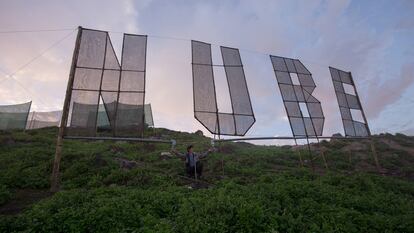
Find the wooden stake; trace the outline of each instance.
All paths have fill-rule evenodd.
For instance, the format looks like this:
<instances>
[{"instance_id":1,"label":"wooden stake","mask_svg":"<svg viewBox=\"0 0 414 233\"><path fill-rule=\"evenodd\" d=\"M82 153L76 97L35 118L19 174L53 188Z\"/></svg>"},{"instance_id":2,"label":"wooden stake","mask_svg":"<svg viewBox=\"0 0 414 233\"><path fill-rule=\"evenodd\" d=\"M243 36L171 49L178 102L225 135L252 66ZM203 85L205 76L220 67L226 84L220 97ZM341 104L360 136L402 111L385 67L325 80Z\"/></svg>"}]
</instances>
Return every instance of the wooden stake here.
<instances>
[{"instance_id":1,"label":"wooden stake","mask_svg":"<svg viewBox=\"0 0 414 233\"><path fill-rule=\"evenodd\" d=\"M307 139L307 142L308 152L311 164L313 173L315 173L315 167L314 165L312 153L310 145L309 138L305 138Z\"/></svg>"},{"instance_id":2,"label":"wooden stake","mask_svg":"<svg viewBox=\"0 0 414 233\"><path fill-rule=\"evenodd\" d=\"M82 27L79 26L74 50L72 59L72 63L70 72L68 82L62 114L61 123L59 129L56 146L55 156L53 165L53 169L51 179L51 187L50 191L55 192L59 191L60 185L60 164L62 155L63 139L65 128L67 124L68 117L71 97L71 93L73 84L77 60L79 52L81 35L82 33Z\"/></svg>"},{"instance_id":3,"label":"wooden stake","mask_svg":"<svg viewBox=\"0 0 414 233\"><path fill-rule=\"evenodd\" d=\"M329 169L324 153L324 149L321 147L320 142L318 137L315 139L317 139L317 143L322 157L323 159L324 164L326 169Z\"/></svg>"},{"instance_id":4,"label":"wooden stake","mask_svg":"<svg viewBox=\"0 0 414 233\"><path fill-rule=\"evenodd\" d=\"M300 163L301 168L303 168L304 164L303 166L303 162L300 150L298 150L298 152Z\"/></svg>"},{"instance_id":5,"label":"wooden stake","mask_svg":"<svg viewBox=\"0 0 414 233\"><path fill-rule=\"evenodd\" d=\"M375 163L378 173L382 173L378 158L378 157L375 146L373 142L373 138L368 124L367 118L364 111L362 107L361 101L360 101L358 93L356 88L354 84L354 90L357 97L357 99L358 103L361 108L361 111L363 119L366 125L366 129L369 137L371 150ZM353 78L351 73L349 72L353 85L354 83Z\"/></svg>"},{"instance_id":6,"label":"wooden stake","mask_svg":"<svg viewBox=\"0 0 414 233\"><path fill-rule=\"evenodd\" d=\"M320 150L324 163L326 169L329 169L327 162L325 157L323 148L320 147ZM319 142L318 143L319 145Z\"/></svg>"},{"instance_id":7,"label":"wooden stake","mask_svg":"<svg viewBox=\"0 0 414 233\"><path fill-rule=\"evenodd\" d=\"M380 165L379 163L378 156L377 154L375 145L372 138L370 138L370 144L371 150L375 163L378 173L382 174L381 170L382 170Z\"/></svg>"},{"instance_id":8,"label":"wooden stake","mask_svg":"<svg viewBox=\"0 0 414 233\"><path fill-rule=\"evenodd\" d=\"M297 141L295 138L294 140L298 154L299 155L300 167L303 168L303 162L302 157L300 151L300 149L298 147Z\"/></svg>"}]
</instances>

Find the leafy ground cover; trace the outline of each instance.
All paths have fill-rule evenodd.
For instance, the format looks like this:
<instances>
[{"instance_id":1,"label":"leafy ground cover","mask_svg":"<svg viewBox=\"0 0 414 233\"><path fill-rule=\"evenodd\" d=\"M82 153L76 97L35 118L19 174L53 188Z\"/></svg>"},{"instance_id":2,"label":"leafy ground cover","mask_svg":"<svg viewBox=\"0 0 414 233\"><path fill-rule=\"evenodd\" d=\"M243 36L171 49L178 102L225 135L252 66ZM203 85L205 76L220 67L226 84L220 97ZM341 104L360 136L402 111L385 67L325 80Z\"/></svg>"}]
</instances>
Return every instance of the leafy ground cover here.
<instances>
[{"instance_id":1,"label":"leafy ground cover","mask_svg":"<svg viewBox=\"0 0 414 233\"><path fill-rule=\"evenodd\" d=\"M414 186L413 181L414 159L412 152L413 138L403 135L381 135L375 141L384 175L376 173L367 141L353 142L336 140L312 146L312 161L304 147L278 146L259 146L246 143L225 143L218 145L218 150L204 160L205 172L202 184L183 178L183 161L160 153L170 151L170 146L166 144L65 140L62 162L62 190L54 195L48 192L50 175L53 159L57 129L50 128L24 132L0 132L0 232L414 232ZM184 150L187 144L194 144L196 152L209 148L210 139L201 135L160 129L147 131L147 136L177 139L179 150ZM119 159L134 161L134 167L128 168L120 166ZM329 169L325 165L319 154L323 149ZM299 155L304 165L300 166Z\"/></svg>"}]
</instances>

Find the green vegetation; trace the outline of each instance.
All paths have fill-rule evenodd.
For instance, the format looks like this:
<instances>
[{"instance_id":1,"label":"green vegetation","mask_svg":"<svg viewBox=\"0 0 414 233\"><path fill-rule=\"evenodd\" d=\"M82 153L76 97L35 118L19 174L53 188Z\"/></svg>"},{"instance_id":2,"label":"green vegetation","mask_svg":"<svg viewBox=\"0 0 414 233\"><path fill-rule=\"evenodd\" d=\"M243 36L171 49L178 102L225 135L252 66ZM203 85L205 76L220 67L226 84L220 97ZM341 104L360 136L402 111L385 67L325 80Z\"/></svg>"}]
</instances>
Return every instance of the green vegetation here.
<instances>
[{"instance_id":1,"label":"green vegetation","mask_svg":"<svg viewBox=\"0 0 414 233\"><path fill-rule=\"evenodd\" d=\"M160 154L169 151L171 145L163 144L65 140L61 169L62 173L62 191L51 196L45 192L48 188L55 147L57 129L51 128L24 132L0 133L0 232L414 232L414 191L413 176L414 160L410 150L414 138L401 135L386 135L387 144L378 137L376 145L386 176L376 174L367 142L334 141L321 143L330 169L325 169L316 145L312 145L313 159L312 163L304 147L294 151L290 146L257 146L246 143L227 143L219 145L219 151L212 154L205 160L205 175L201 184L183 178L183 163L180 159ZM146 132L147 136L156 135L162 138L175 138L178 142L178 149L183 150L188 143L194 144L196 152L209 148L210 139L196 134L169 131L164 128ZM31 197L38 192L44 195L42 200L35 199L32 205L20 207L19 212L9 210L19 208L18 200ZM136 162L133 169L120 168L118 158ZM299 153L305 166L300 168Z\"/></svg>"}]
</instances>

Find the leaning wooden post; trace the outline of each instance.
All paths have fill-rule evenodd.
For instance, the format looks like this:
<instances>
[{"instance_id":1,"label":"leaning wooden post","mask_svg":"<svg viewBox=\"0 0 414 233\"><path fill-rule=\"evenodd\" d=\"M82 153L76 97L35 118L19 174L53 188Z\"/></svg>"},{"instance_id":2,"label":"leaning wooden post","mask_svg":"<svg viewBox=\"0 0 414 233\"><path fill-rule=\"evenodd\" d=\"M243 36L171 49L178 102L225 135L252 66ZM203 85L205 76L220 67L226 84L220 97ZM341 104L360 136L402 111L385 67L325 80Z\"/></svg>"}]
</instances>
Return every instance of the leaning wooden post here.
<instances>
[{"instance_id":1,"label":"leaning wooden post","mask_svg":"<svg viewBox=\"0 0 414 233\"><path fill-rule=\"evenodd\" d=\"M375 145L373 139L372 135L371 137L370 135L370 143L371 151L373 155L376 167L379 173L382 173L380 164L379 163L378 157Z\"/></svg>"},{"instance_id":2,"label":"leaning wooden post","mask_svg":"<svg viewBox=\"0 0 414 233\"><path fill-rule=\"evenodd\" d=\"M355 93L358 98L357 99L358 103L361 108L361 113L366 126L366 128L370 142L371 151L373 156L374 160L378 173L382 173L378 158L378 157L373 139L368 123L365 113L362 107L361 101L360 101L358 93L356 88L354 84L354 89ZM353 78L351 73L349 72L352 82L353 83L354 83Z\"/></svg>"},{"instance_id":3,"label":"leaning wooden post","mask_svg":"<svg viewBox=\"0 0 414 233\"><path fill-rule=\"evenodd\" d=\"M298 154L299 155L300 167L303 168L304 164L303 166L303 162L299 147L298 146L296 138L294 138L295 146L296 146L295 150Z\"/></svg>"},{"instance_id":4,"label":"leaning wooden post","mask_svg":"<svg viewBox=\"0 0 414 233\"><path fill-rule=\"evenodd\" d=\"M59 191L60 181L60 163L62 155L63 139L65 128L67 124L68 117L73 84L77 60L79 52L81 36L82 32L82 27L79 26L74 50L72 59L72 63L68 81L66 93L62 112L62 116L57 139L53 169L51 179L51 187L50 191L55 192Z\"/></svg>"},{"instance_id":5,"label":"leaning wooden post","mask_svg":"<svg viewBox=\"0 0 414 233\"><path fill-rule=\"evenodd\" d=\"M352 154L351 149L348 149L347 152L348 152L349 164L350 169L352 169L353 168L352 163Z\"/></svg>"},{"instance_id":6,"label":"leaning wooden post","mask_svg":"<svg viewBox=\"0 0 414 233\"><path fill-rule=\"evenodd\" d=\"M330 169L329 168L325 155L324 150L325 149L320 146L320 152L323 159L324 163L326 169ZM319 142L318 143L319 145Z\"/></svg>"},{"instance_id":7,"label":"leaning wooden post","mask_svg":"<svg viewBox=\"0 0 414 233\"><path fill-rule=\"evenodd\" d=\"M299 157L300 163L300 167L303 168L304 167L302 158L301 154L300 149L297 149L297 150Z\"/></svg>"}]
</instances>

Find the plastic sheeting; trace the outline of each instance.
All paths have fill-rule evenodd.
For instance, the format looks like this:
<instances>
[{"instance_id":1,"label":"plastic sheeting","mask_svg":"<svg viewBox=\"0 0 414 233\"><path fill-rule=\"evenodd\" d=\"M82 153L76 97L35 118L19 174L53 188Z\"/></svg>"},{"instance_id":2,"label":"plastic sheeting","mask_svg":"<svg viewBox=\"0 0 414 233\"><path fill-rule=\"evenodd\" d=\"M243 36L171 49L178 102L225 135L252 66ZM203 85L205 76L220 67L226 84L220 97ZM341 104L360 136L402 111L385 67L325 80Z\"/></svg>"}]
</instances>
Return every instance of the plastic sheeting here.
<instances>
[{"instance_id":1,"label":"plastic sheeting","mask_svg":"<svg viewBox=\"0 0 414 233\"><path fill-rule=\"evenodd\" d=\"M292 59L270 55L270 57L278 84L294 137L298 137L321 136L323 132L323 128L325 119L321 105L321 102L311 95L316 87L311 74L303 64L297 59ZM307 110L309 116L305 116L300 107L300 103L305 103ZM299 86L292 81L292 75L295 74L299 82Z\"/></svg>"},{"instance_id":2,"label":"plastic sheeting","mask_svg":"<svg viewBox=\"0 0 414 233\"><path fill-rule=\"evenodd\" d=\"M71 97L67 129L65 134L72 136L96 136L100 122L107 120L113 136L130 136L139 137L143 135L144 123L145 78L147 36L127 34L123 36L122 62L120 63L114 51L108 32L88 29L81 29L79 49L76 54L74 80L71 89ZM99 104L103 104L103 109L99 110Z\"/></svg>"},{"instance_id":3,"label":"plastic sheeting","mask_svg":"<svg viewBox=\"0 0 414 233\"><path fill-rule=\"evenodd\" d=\"M192 62L193 80L194 114L196 119L213 134L224 135L244 136L255 122L255 119L251 103L240 54L237 48L220 47L223 61L223 65L225 72L229 89L232 109L232 113L225 113L219 112L217 105L217 99L214 78L211 49L211 45L207 43L196 41L192 41Z\"/></svg>"},{"instance_id":4,"label":"plastic sheeting","mask_svg":"<svg viewBox=\"0 0 414 233\"><path fill-rule=\"evenodd\" d=\"M9 130L20 129L24 130L26 126L29 113L32 101L26 103L13 105L4 105L0 106L0 130Z\"/></svg>"},{"instance_id":5,"label":"plastic sheeting","mask_svg":"<svg viewBox=\"0 0 414 233\"><path fill-rule=\"evenodd\" d=\"M352 74L350 72L346 72L333 67L329 67L337 99L346 136L353 136L360 137L369 136L369 130L367 122L362 122L354 120L351 113L351 109L357 110L362 112L363 111L362 107L360 103L359 97L356 93L355 85L352 78ZM355 95L352 93L346 93L344 86L344 84L350 85L353 88Z\"/></svg>"}]
</instances>

